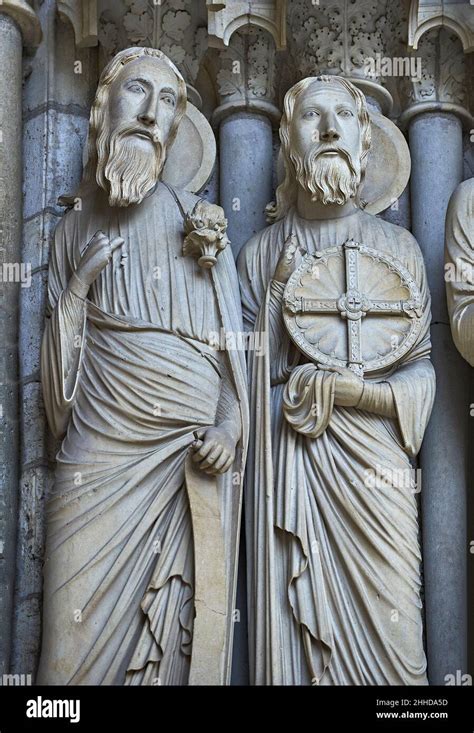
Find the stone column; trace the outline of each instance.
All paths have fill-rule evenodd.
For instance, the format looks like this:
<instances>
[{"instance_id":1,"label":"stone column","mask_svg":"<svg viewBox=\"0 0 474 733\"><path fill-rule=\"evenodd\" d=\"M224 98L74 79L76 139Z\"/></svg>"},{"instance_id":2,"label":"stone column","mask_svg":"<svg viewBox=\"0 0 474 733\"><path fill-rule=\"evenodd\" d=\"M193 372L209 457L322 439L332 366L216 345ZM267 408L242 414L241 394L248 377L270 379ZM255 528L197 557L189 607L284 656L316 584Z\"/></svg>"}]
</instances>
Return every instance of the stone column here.
<instances>
[{"instance_id":1,"label":"stone column","mask_svg":"<svg viewBox=\"0 0 474 733\"><path fill-rule=\"evenodd\" d=\"M220 203L223 207L229 222L228 231L235 257L253 234L266 226L265 208L272 198L273 143L272 122L266 115L257 112L237 111L230 114L222 120L219 129L220 169Z\"/></svg>"},{"instance_id":2,"label":"stone column","mask_svg":"<svg viewBox=\"0 0 474 733\"><path fill-rule=\"evenodd\" d=\"M21 266L22 157L21 150L22 94L22 47L36 45L40 42L41 30L37 18L26 2L6 0L0 5L0 225L1 306L0 415L1 420L0 493L0 675L8 673L11 645L11 629L15 575L16 529L18 488L19 447L18 376L18 319Z\"/></svg>"},{"instance_id":3,"label":"stone column","mask_svg":"<svg viewBox=\"0 0 474 733\"><path fill-rule=\"evenodd\" d=\"M45 541L44 512L47 495L52 482L54 458L57 446L49 443L42 401L40 378L40 350L45 318L48 261L55 229L65 210L58 203L58 196L75 193L82 174L82 154L87 131L90 105L97 81L97 51L75 43L74 28L66 14L58 14L57 0L45 0L37 12L43 29L43 39L25 82L23 94L23 178L24 182L22 260L31 271L31 285L20 292L19 357L19 410L21 425L19 455L19 490L17 520L17 551L10 673L31 675L33 680L38 657L41 627L42 569Z\"/></svg>"},{"instance_id":4,"label":"stone column","mask_svg":"<svg viewBox=\"0 0 474 733\"><path fill-rule=\"evenodd\" d=\"M420 454L422 523L428 674L431 685L446 685L446 675L467 672L467 538L466 530L467 474L469 404L469 367L457 353L452 340L446 306L444 270L444 238L446 209L451 195L463 176L463 122L469 129L474 126L472 119L464 107L462 56L461 43L454 37L443 30L430 32L421 40L419 52L422 58L423 76L420 84L412 86L409 94L411 103L400 119L408 129L412 164L411 184L412 230L423 252L432 299L432 358L437 378L437 392L433 411ZM452 87L452 92L440 82L439 71L442 67L444 54L449 55L451 72L459 84Z\"/></svg>"},{"instance_id":5,"label":"stone column","mask_svg":"<svg viewBox=\"0 0 474 733\"><path fill-rule=\"evenodd\" d=\"M223 49L217 60L218 68L216 82L220 104L213 113L212 122L218 133L219 140L220 188L220 203L223 207L229 222L228 231L235 257L250 237L266 226L265 208L273 196L273 129L279 124L280 112L275 103L275 40L263 29L250 27L233 35L228 48Z\"/></svg>"},{"instance_id":6,"label":"stone column","mask_svg":"<svg viewBox=\"0 0 474 733\"><path fill-rule=\"evenodd\" d=\"M278 0L265 6L270 15L263 31L258 25L261 19L251 15L239 17L246 19L245 27L235 33L234 11L238 16L237 9L228 8L217 24L210 11L209 30L211 34L209 42L221 52L211 51L208 58L208 72L214 83L219 103L212 116L212 121L219 139L219 155L220 205L224 208L228 222L228 232L235 258L245 243L266 225L265 207L273 198L274 164L274 131L278 126L281 114L276 104L276 51L283 48L285 19L278 9ZM231 684L249 684L248 662L245 521L243 509L236 607ZM211 36L219 31L219 36Z\"/></svg>"}]
</instances>

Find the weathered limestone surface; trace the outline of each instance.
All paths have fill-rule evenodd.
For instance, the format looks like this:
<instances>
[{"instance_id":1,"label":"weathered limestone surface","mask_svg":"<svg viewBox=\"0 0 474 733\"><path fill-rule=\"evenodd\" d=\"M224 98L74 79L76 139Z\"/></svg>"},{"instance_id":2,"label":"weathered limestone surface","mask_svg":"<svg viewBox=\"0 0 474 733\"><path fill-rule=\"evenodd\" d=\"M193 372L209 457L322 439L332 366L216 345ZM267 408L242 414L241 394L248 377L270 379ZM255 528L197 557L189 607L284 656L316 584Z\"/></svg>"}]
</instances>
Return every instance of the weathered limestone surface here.
<instances>
[{"instance_id":1,"label":"weathered limestone surface","mask_svg":"<svg viewBox=\"0 0 474 733\"><path fill-rule=\"evenodd\" d=\"M387 0L339 0L319 4L301 0L264 0L251 13L247 3L198 0L164 0L158 4L118 0L4 0L0 4L0 53L2 57L0 125L4 140L0 145L0 257L32 266L29 288L2 282L2 379L3 450L0 519L0 616L13 621L0 627L0 670L35 675L39 654L45 532L44 507L51 490L57 443L48 436L40 384L40 350L47 299L47 270L56 226L65 212L57 197L78 191L90 109L101 68L119 51L133 45L161 47L186 78L188 97L213 125L219 155L212 175L200 195L225 207L232 249L236 256L246 240L265 226L265 207L281 180L278 130L285 92L304 76L325 73L342 75L364 92L370 110L399 127L409 143L412 166L410 183L385 202L377 217L413 231L423 252L432 299L433 362L437 373L438 393L417 466L421 468L421 496L428 675L430 682L445 683L446 675L473 669L466 661L468 611L474 601L473 565L468 545L474 534L471 485L472 421L468 414L474 401L472 370L453 345L446 306L443 264L444 223L449 197L461 181L474 177L472 98L473 59L472 28L473 7L467 2L407 2ZM241 552L233 661L233 681L248 683L245 557ZM407 56L412 64L422 59L419 79L370 71L366 60ZM17 139L23 125L23 163ZM389 157L398 154L394 132ZM23 118L21 122L21 80L23 84Z\"/></svg>"}]
</instances>

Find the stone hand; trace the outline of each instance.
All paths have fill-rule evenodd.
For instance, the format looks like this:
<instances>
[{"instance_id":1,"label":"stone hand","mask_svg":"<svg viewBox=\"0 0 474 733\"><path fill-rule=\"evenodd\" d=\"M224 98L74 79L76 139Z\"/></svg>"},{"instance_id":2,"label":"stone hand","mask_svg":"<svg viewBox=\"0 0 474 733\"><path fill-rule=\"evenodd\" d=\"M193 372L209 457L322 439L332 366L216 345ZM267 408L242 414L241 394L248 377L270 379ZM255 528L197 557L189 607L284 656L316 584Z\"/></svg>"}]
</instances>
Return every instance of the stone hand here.
<instances>
[{"instance_id":1,"label":"stone hand","mask_svg":"<svg viewBox=\"0 0 474 733\"><path fill-rule=\"evenodd\" d=\"M283 284L286 284L293 273L301 263L302 259L306 252L299 244L295 235L290 235L285 242L274 274L273 279Z\"/></svg>"},{"instance_id":2,"label":"stone hand","mask_svg":"<svg viewBox=\"0 0 474 733\"><path fill-rule=\"evenodd\" d=\"M361 398L364 388L364 382L362 378L357 375L350 369L341 367L325 367L325 371L332 371L338 374L335 384L335 390L334 401L336 405L346 407L356 407Z\"/></svg>"},{"instance_id":3,"label":"stone hand","mask_svg":"<svg viewBox=\"0 0 474 733\"><path fill-rule=\"evenodd\" d=\"M236 441L229 431L221 426L197 430L196 433L197 439L191 446L194 451L193 461L198 464L200 469L206 473L212 475L225 473L230 468L234 461L235 455Z\"/></svg>"},{"instance_id":4,"label":"stone hand","mask_svg":"<svg viewBox=\"0 0 474 733\"><path fill-rule=\"evenodd\" d=\"M116 237L110 240L100 229L91 239L83 253L75 274L82 285L88 290L92 284L110 261L115 250L124 244L124 239L120 237ZM83 296L87 296L87 291Z\"/></svg>"}]
</instances>

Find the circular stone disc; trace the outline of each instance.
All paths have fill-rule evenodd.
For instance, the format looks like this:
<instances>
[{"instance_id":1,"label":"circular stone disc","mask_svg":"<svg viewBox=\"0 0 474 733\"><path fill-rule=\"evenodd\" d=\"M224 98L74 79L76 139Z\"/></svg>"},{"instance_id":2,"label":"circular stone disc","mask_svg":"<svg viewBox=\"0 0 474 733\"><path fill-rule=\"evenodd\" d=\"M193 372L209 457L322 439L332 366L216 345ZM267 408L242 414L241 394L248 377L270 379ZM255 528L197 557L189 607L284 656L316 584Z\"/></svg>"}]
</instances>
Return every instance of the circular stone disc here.
<instances>
[{"instance_id":1,"label":"circular stone disc","mask_svg":"<svg viewBox=\"0 0 474 733\"><path fill-rule=\"evenodd\" d=\"M163 170L162 179L169 184L194 193L199 192L207 183L212 173L216 157L216 144L214 134L209 123L202 113L192 104L188 100L186 113L181 121L176 138L168 153L166 163Z\"/></svg>"},{"instance_id":2,"label":"circular stone disc","mask_svg":"<svg viewBox=\"0 0 474 733\"><path fill-rule=\"evenodd\" d=\"M415 281L407 269L397 260L389 255L363 245L358 245L358 287L355 291L364 304L362 310L368 309L360 320L350 318L352 314L344 297L347 292L345 251L343 246L337 246L323 251L316 256L307 254L300 265L290 278L285 288L283 313L286 326L291 338L298 348L316 364L346 367L350 365L348 327L353 328L355 323L360 323L361 367L364 373L374 372L389 367L409 351L416 341L421 327L421 295Z\"/></svg>"}]
</instances>

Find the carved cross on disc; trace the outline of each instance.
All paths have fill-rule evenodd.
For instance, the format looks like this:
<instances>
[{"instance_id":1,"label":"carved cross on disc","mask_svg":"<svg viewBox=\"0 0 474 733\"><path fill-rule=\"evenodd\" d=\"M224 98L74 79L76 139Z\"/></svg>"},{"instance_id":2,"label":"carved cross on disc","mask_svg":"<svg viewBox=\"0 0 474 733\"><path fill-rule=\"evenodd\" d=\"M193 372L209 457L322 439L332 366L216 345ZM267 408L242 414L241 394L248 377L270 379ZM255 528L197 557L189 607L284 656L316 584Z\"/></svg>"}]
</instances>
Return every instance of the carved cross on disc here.
<instances>
[{"instance_id":1,"label":"carved cross on disc","mask_svg":"<svg viewBox=\"0 0 474 733\"><path fill-rule=\"evenodd\" d=\"M360 375L386 368L400 359L415 343L421 328L422 305L420 291L411 273L397 260L389 254L349 240L342 245L323 250L313 255L307 254L300 265L290 278L285 289L283 315L290 336L299 349L318 365L339 366L348 367Z\"/></svg>"}]
</instances>

